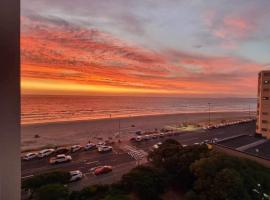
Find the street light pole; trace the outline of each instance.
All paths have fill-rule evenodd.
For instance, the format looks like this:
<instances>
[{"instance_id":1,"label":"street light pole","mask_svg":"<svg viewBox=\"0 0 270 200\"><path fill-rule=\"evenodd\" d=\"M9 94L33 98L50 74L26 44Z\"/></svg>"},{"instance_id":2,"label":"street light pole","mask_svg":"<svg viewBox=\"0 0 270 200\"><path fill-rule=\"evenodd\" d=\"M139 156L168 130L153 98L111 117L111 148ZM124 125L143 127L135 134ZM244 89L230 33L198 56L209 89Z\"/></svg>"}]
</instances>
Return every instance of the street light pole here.
<instances>
[{"instance_id":1,"label":"street light pole","mask_svg":"<svg viewBox=\"0 0 270 200\"><path fill-rule=\"evenodd\" d=\"M249 119L251 119L250 107L250 103L249 106Z\"/></svg>"},{"instance_id":2,"label":"street light pole","mask_svg":"<svg viewBox=\"0 0 270 200\"><path fill-rule=\"evenodd\" d=\"M118 135L119 133L119 137L120 139L120 134L121 126L120 122L121 124L120 120L119 118L119 128L118 126L119 130Z\"/></svg>"},{"instance_id":3,"label":"street light pole","mask_svg":"<svg viewBox=\"0 0 270 200\"><path fill-rule=\"evenodd\" d=\"M208 103L208 109L209 107L208 114L208 126L210 126L211 119L210 118L210 112L211 110L210 109L211 103Z\"/></svg>"}]
</instances>

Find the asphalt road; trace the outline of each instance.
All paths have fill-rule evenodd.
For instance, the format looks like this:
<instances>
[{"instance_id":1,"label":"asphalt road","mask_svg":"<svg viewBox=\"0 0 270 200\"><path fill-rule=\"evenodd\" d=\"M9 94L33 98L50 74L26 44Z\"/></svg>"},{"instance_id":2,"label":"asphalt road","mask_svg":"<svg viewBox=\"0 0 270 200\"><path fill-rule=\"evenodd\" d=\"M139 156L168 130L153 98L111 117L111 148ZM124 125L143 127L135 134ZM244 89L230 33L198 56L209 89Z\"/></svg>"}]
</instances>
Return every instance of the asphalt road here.
<instances>
[{"instance_id":1,"label":"asphalt road","mask_svg":"<svg viewBox=\"0 0 270 200\"><path fill-rule=\"evenodd\" d=\"M66 171L77 170L83 171L84 177L81 181L75 182L70 184L71 189L78 190L88 185L95 184L103 184L115 182L120 179L122 175L126 173L138 164L146 161L147 153L151 150L153 145L159 142L161 142L169 138L175 139L184 145L190 145L215 138L222 139L241 134L245 134L250 135L255 133L255 122L249 122L237 125L233 125L216 129L208 130L202 130L194 132L184 132L180 133L176 136L169 136L162 138L154 139L138 143L134 142L124 142L120 145L116 144L112 152L104 153L99 153L95 150L91 151L82 151L71 154L72 158L72 162L55 165L50 165L47 158L38 160L26 161L22 161L22 179L25 179L35 175L56 170L64 170ZM96 176L92 174L91 168L102 165L109 165L113 166L113 171L107 174Z\"/></svg>"}]
</instances>

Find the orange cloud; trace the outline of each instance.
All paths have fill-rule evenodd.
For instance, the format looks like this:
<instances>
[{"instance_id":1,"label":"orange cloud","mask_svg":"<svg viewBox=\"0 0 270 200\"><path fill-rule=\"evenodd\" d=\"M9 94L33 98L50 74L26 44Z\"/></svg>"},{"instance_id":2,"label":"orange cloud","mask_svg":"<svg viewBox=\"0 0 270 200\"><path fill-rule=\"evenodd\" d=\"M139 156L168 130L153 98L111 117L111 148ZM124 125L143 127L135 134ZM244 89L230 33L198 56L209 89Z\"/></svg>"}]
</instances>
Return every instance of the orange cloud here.
<instances>
[{"instance_id":1,"label":"orange cloud","mask_svg":"<svg viewBox=\"0 0 270 200\"><path fill-rule=\"evenodd\" d=\"M210 57L170 50L165 50L156 52L116 38L110 34L97 30L83 28L61 21L57 22L52 22L45 19L40 20L23 17L22 22L21 49L22 61L21 75L22 73L22 89L23 93L81 93L85 94L89 93L134 94L146 94L175 95L188 94L209 95L217 93L223 94L238 95L243 88L250 89L243 95L249 95L257 89L251 83L255 81L257 71L261 69L260 65L246 60L234 58L222 57ZM227 26L237 29L245 29L246 25L240 20L236 20L226 19Z\"/></svg>"}]
</instances>

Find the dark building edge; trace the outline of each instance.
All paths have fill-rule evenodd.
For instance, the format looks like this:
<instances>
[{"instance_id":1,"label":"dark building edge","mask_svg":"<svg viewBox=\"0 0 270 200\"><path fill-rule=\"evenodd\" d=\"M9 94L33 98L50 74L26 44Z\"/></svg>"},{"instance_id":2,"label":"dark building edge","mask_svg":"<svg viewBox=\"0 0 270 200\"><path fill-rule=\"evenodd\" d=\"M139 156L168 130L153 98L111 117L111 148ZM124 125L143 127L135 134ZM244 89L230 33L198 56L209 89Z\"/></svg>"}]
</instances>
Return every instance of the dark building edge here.
<instances>
[{"instance_id":1,"label":"dark building edge","mask_svg":"<svg viewBox=\"0 0 270 200\"><path fill-rule=\"evenodd\" d=\"M21 178L20 159L20 0L1 0L0 3L0 200L20 200L20 182Z\"/></svg>"}]
</instances>

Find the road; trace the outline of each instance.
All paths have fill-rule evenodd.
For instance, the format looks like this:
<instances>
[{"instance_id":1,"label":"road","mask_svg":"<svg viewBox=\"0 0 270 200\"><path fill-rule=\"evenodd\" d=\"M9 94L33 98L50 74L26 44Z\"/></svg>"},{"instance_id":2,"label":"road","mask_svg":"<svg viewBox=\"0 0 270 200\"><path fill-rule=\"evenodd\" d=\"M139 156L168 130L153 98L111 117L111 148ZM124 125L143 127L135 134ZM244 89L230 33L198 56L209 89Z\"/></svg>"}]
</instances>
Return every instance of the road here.
<instances>
[{"instance_id":1,"label":"road","mask_svg":"<svg viewBox=\"0 0 270 200\"><path fill-rule=\"evenodd\" d=\"M190 145L214 138L222 139L241 134L248 134L246 135L254 134L255 128L255 121L241 124L229 126L210 130L203 130L192 132L182 132L175 136L169 136L162 138L154 139L137 143L128 141L115 145L113 151L108 153L100 153L95 150L93 151L82 151L71 154L73 159L72 162L55 165L50 165L48 161L50 158L22 162L22 179L24 179L39 174L56 170L63 170L67 171L76 170L81 170L85 177L80 181L69 184L72 190L79 190L88 185L95 184L103 184L115 182L121 178L121 176L140 163L146 162L147 152L149 152L154 144L161 142L169 138L174 139L185 145ZM91 171L91 168L102 165L109 165L113 166L113 172L98 176L94 176Z\"/></svg>"}]
</instances>

